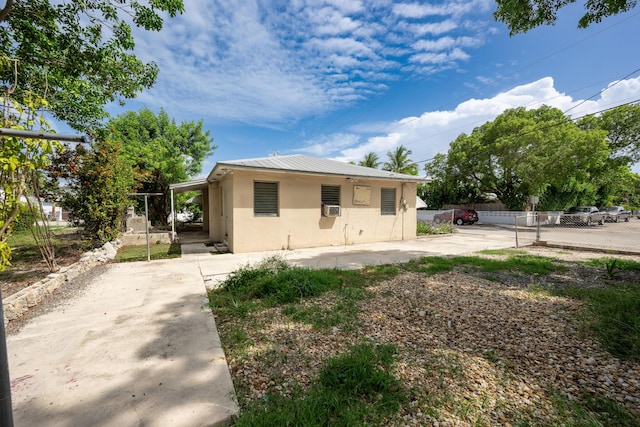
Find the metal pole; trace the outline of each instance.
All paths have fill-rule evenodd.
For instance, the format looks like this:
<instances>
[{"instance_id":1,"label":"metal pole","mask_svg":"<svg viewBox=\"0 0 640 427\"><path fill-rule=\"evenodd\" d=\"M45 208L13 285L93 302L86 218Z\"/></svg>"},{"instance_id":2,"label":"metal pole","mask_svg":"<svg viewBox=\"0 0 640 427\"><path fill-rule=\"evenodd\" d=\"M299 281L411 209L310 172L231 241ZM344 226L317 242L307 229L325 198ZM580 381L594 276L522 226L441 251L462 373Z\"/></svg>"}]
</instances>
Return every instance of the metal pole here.
<instances>
[{"instance_id":1,"label":"metal pole","mask_svg":"<svg viewBox=\"0 0 640 427\"><path fill-rule=\"evenodd\" d=\"M173 243L175 239L175 225L176 215L174 207L174 191L172 188L170 191L171 212L171 216L172 220L171 219L172 233L171 237L172 243Z\"/></svg>"},{"instance_id":2,"label":"metal pole","mask_svg":"<svg viewBox=\"0 0 640 427\"><path fill-rule=\"evenodd\" d=\"M518 245L518 228L517 223L518 217L516 216L514 216L515 230L515 232L516 248L520 247Z\"/></svg>"},{"instance_id":3,"label":"metal pole","mask_svg":"<svg viewBox=\"0 0 640 427\"><path fill-rule=\"evenodd\" d=\"M22 130L5 128L0 128L0 136L14 137L25 138L32 138L50 140L55 140L75 142L86 143L88 142L87 136L83 135L71 135L59 134L37 131Z\"/></svg>"},{"instance_id":4,"label":"metal pole","mask_svg":"<svg viewBox=\"0 0 640 427\"><path fill-rule=\"evenodd\" d=\"M1 288L0 290L0 320L2 323L0 326L0 426L7 427L13 427L12 404L11 397L10 378L8 364L8 360L4 322L4 315L3 308L1 303L2 299Z\"/></svg>"},{"instance_id":5,"label":"metal pole","mask_svg":"<svg viewBox=\"0 0 640 427\"><path fill-rule=\"evenodd\" d=\"M150 261L150 248L149 235L148 214L148 195L146 194L144 195L145 201L145 222L146 234L147 254L147 259L149 263Z\"/></svg>"},{"instance_id":6,"label":"metal pole","mask_svg":"<svg viewBox=\"0 0 640 427\"><path fill-rule=\"evenodd\" d=\"M538 243L540 242L541 234L541 230L540 217L539 212L536 212L536 219L537 223L536 232L536 243Z\"/></svg>"}]
</instances>

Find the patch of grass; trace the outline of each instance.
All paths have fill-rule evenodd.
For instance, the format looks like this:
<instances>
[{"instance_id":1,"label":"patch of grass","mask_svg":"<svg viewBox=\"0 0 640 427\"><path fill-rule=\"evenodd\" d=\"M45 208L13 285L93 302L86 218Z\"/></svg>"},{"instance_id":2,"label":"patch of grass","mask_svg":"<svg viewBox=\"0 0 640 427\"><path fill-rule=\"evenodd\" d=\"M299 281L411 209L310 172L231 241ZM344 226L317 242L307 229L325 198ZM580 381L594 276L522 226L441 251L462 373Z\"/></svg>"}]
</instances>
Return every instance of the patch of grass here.
<instances>
[{"instance_id":1,"label":"patch of grass","mask_svg":"<svg viewBox=\"0 0 640 427\"><path fill-rule=\"evenodd\" d=\"M478 253L488 255L502 255L506 256L511 255L526 255L529 253L525 250L517 249L510 249L506 248L508 249L487 249L479 251L478 252Z\"/></svg>"},{"instance_id":2,"label":"patch of grass","mask_svg":"<svg viewBox=\"0 0 640 427\"><path fill-rule=\"evenodd\" d=\"M495 364L496 363L500 360L500 357L497 351L493 349L488 349L483 352L483 355L485 359L491 363Z\"/></svg>"},{"instance_id":3,"label":"patch of grass","mask_svg":"<svg viewBox=\"0 0 640 427\"><path fill-rule=\"evenodd\" d=\"M44 263L42 255L34 240L30 230L13 232L9 237L7 241L11 249L11 263L6 270L0 272L0 280L15 282L44 278L48 273ZM84 241L76 228L66 227L51 227L51 241L53 245L56 261L61 265L67 265L78 259L83 251L90 248Z\"/></svg>"},{"instance_id":4,"label":"patch of grass","mask_svg":"<svg viewBox=\"0 0 640 427\"><path fill-rule=\"evenodd\" d=\"M430 274L435 274L441 272L451 271L457 267L462 267L469 268L485 272L490 272L506 271L511 272L516 271L531 275L531 274L546 275L552 272L568 268L556 263L551 259L545 257L526 255L518 255L516 256L510 256L505 259L489 259L476 256L436 257L423 257L417 260L410 261L404 265L408 270L423 272Z\"/></svg>"},{"instance_id":5,"label":"patch of grass","mask_svg":"<svg viewBox=\"0 0 640 427\"><path fill-rule=\"evenodd\" d=\"M542 286L535 284L530 284L527 289L530 293L536 296L549 296L553 294L550 290Z\"/></svg>"},{"instance_id":6,"label":"patch of grass","mask_svg":"<svg viewBox=\"0 0 640 427\"><path fill-rule=\"evenodd\" d=\"M10 235L7 241L12 251L12 264L19 264L23 262L29 263L40 260L42 256L30 230L23 231L15 232ZM62 250L64 248L69 248L73 250L81 251L83 247L82 239L76 228L64 227L51 227L51 240L56 251Z\"/></svg>"},{"instance_id":7,"label":"patch of grass","mask_svg":"<svg viewBox=\"0 0 640 427\"><path fill-rule=\"evenodd\" d=\"M309 305L290 305L282 308L282 313L295 321L311 325L317 330L325 330L334 327L347 331L353 330L358 325L358 313L357 302L367 297L366 291L361 288L348 287L336 292L336 302L326 309L321 308L315 304Z\"/></svg>"},{"instance_id":8,"label":"patch of grass","mask_svg":"<svg viewBox=\"0 0 640 427\"><path fill-rule=\"evenodd\" d=\"M585 262L582 264L594 267L607 269L607 266L614 264L615 268L622 270L633 271L640 271L640 262L634 260L624 259L620 259L608 257L602 258L595 258Z\"/></svg>"},{"instance_id":9,"label":"patch of grass","mask_svg":"<svg viewBox=\"0 0 640 427\"><path fill-rule=\"evenodd\" d=\"M361 270L313 269L289 266L285 259L278 257L271 257L253 265L246 265L231 273L218 290L210 291L210 302L214 308L231 303L238 305L242 302L260 300L270 306L294 303L301 299L320 295L329 291L341 291L347 288L361 288L377 281L392 277L398 274L399 268L387 265L367 267Z\"/></svg>"},{"instance_id":10,"label":"patch of grass","mask_svg":"<svg viewBox=\"0 0 640 427\"><path fill-rule=\"evenodd\" d=\"M243 329L239 328L232 328L234 329L225 332L225 338L226 344L234 348L234 352L238 353L242 353L246 351L246 349L254 343L247 335Z\"/></svg>"},{"instance_id":11,"label":"patch of grass","mask_svg":"<svg viewBox=\"0 0 640 427\"><path fill-rule=\"evenodd\" d=\"M332 270L343 281L343 287L356 287L360 288L372 285L381 281L390 279L398 275L402 269L395 265L376 265L374 266L366 266L362 269L358 270Z\"/></svg>"},{"instance_id":12,"label":"patch of grass","mask_svg":"<svg viewBox=\"0 0 640 427\"><path fill-rule=\"evenodd\" d=\"M142 246L125 246L120 248L114 260L116 262L147 261L147 245ZM149 247L150 260L155 260L173 258L177 258L181 256L181 248L179 244L154 244Z\"/></svg>"},{"instance_id":13,"label":"patch of grass","mask_svg":"<svg viewBox=\"0 0 640 427\"><path fill-rule=\"evenodd\" d=\"M586 300L587 304L586 311L584 318L585 326L596 334L604 348L617 357L640 361L640 289L637 285L613 286L601 289L571 288L556 292L560 294Z\"/></svg>"},{"instance_id":14,"label":"patch of grass","mask_svg":"<svg viewBox=\"0 0 640 427\"><path fill-rule=\"evenodd\" d=\"M578 401L570 399L555 392L551 392L551 402L563 425L569 427L600 427L604 426L611 427L636 427L640 426L640 420L625 408L613 400L601 397L597 397L585 396L585 398Z\"/></svg>"},{"instance_id":15,"label":"patch of grass","mask_svg":"<svg viewBox=\"0 0 640 427\"><path fill-rule=\"evenodd\" d=\"M429 235L452 234L458 231L453 225L449 223L435 224L420 222L418 221L416 231L417 235Z\"/></svg>"},{"instance_id":16,"label":"patch of grass","mask_svg":"<svg viewBox=\"0 0 640 427\"><path fill-rule=\"evenodd\" d=\"M268 395L265 400L252 403L240 415L235 421L235 426L321 426L338 425L342 426L371 425L383 425L387 417L397 412L401 404L406 398L400 383L391 373L396 349L391 345L374 345L370 343L364 343L352 347L349 352L329 359L321 369L318 379L304 396L298 389L288 398L276 393Z\"/></svg>"}]
</instances>

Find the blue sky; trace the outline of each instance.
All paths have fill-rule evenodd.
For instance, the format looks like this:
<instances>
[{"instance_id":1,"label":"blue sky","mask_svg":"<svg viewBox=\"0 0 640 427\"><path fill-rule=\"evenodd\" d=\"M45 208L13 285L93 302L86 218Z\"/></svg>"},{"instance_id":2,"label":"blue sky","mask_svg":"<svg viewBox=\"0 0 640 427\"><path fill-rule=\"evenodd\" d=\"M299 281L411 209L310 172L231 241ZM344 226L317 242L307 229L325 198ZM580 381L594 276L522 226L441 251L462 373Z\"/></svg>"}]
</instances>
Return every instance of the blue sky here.
<instances>
[{"instance_id":1,"label":"blue sky","mask_svg":"<svg viewBox=\"0 0 640 427\"><path fill-rule=\"evenodd\" d=\"M421 167L438 152L446 152L450 143L462 132L468 133L508 108L549 104L578 117L640 98L640 12L639 8L583 29L576 28L581 5L571 5L561 12L556 26L537 28L527 33L510 37L504 24L493 21L494 1L483 0L459 1L325 0L185 0L185 14L166 21L164 29L156 34L135 30L136 52L143 61L156 61L161 71L156 85L122 108L114 105L109 110L112 115L146 106L156 112L163 107L177 122L202 119L219 148L205 162L203 174L209 171L216 161L301 153L344 161L359 161L371 150L386 161L386 153L401 144L413 151L411 157Z\"/></svg>"}]
</instances>

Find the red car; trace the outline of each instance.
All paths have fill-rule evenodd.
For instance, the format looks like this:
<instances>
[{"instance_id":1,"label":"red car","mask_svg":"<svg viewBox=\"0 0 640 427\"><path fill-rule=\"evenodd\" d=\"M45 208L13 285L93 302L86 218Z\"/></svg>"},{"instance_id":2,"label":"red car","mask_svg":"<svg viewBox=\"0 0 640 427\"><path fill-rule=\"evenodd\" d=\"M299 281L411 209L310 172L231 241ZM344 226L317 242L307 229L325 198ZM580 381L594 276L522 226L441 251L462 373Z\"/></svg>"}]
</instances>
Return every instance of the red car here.
<instances>
[{"instance_id":1,"label":"red car","mask_svg":"<svg viewBox=\"0 0 640 427\"><path fill-rule=\"evenodd\" d=\"M473 224L478 222L478 215L476 211L472 209L456 209L454 210L446 210L441 213L434 215L434 222L437 224L444 222L453 222L458 225L469 224Z\"/></svg>"}]
</instances>

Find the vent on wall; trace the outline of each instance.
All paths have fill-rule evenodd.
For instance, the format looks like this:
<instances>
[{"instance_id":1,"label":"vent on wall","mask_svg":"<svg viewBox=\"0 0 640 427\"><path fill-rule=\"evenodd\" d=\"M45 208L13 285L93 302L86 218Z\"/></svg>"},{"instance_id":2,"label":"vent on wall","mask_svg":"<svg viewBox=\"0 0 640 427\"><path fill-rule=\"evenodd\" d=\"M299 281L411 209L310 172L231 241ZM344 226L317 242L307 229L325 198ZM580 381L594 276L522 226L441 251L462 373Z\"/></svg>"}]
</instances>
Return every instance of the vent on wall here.
<instances>
[{"instance_id":1,"label":"vent on wall","mask_svg":"<svg viewBox=\"0 0 640 427\"><path fill-rule=\"evenodd\" d=\"M323 216L328 217L336 217L340 216L341 212L341 207L337 205L323 205Z\"/></svg>"}]
</instances>

